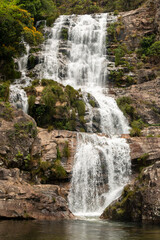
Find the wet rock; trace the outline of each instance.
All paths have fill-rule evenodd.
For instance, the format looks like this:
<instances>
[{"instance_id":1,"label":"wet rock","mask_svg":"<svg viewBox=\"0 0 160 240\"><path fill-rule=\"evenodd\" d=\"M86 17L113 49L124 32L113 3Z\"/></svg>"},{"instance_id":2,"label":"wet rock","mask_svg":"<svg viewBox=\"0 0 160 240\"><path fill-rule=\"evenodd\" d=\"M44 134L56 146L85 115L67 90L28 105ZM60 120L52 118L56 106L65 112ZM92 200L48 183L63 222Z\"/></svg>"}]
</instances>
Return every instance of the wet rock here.
<instances>
[{"instance_id":1,"label":"wet rock","mask_svg":"<svg viewBox=\"0 0 160 240\"><path fill-rule=\"evenodd\" d=\"M137 221L155 223L160 223L160 190L159 192L160 184L160 162L156 162L155 164L149 167L145 168L139 176L137 180L136 180L131 184L126 187L123 192L121 197L116 201L111 204L104 212L101 217L107 219L126 221Z\"/></svg>"},{"instance_id":2,"label":"wet rock","mask_svg":"<svg viewBox=\"0 0 160 240\"><path fill-rule=\"evenodd\" d=\"M40 56L37 54L32 54L28 57L27 68L29 70L30 70L34 68L40 61Z\"/></svg>"}]
</instances>

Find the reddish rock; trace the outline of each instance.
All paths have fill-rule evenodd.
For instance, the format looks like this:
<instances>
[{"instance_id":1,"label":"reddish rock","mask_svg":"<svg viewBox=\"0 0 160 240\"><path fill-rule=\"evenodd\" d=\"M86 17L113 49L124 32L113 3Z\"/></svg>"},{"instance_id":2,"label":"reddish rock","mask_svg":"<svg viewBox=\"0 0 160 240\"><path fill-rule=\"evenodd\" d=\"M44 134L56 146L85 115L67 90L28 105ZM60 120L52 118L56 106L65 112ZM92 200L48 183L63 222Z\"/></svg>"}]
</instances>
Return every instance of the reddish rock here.
<instances>
[{"instance_id":1,"label":"reddish rock","mask_svg":"<svg viewBox=\"0 0 160 240\"><path fill-rule=\"evenodd\" d=\"M27 183L21 178L19 169L8 169L0 168L0 218L5 218L12 219L10 218L25 219L51 220L63 219L67 219L74 218L68 207L67 201L60 195L60 187L55 185L35 185L31 186L31 185Z\"/></svg>"}]
</instances>

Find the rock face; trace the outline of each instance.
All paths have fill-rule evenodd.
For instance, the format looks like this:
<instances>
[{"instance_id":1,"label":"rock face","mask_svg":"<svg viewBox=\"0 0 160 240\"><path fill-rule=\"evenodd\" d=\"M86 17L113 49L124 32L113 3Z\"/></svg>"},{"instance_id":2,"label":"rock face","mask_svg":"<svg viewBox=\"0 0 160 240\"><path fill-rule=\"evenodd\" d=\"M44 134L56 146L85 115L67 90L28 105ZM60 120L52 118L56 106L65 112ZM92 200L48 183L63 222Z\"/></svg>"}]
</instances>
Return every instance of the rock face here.
<instances>
[{"instance_id":1,"label":"rock face","mask_svg":"<svg viewBox=\"0 0 160 240\"><path fill-rule=\"evenodd\" d=\"M133 172L137 171L140 168L155 163L155 162L160 160L160 150L159 152L160 146L160 138L158 137L130 137L129 135L127 136L121 136L125 138L127 138L126 139L130 146L130 153L131 157L132 167Z\"/></svg>"},{"instance_id":2,"label":"rock face","mask_svg":"<svg viewBox=\"0 0 160 240\"><path fill-rule=\"evenodd\" d=\"M37 133L36 124L34 120L29 116L25 114L20 110L18 111L11 107L9 104L5 103L6 104L0 103L0 165L2 166L13 167L23 168L25 159L30 156L32 147L32 145L36 137Z\"/></svg>"},{"instance_id":3,"label":"rock face","mask_svg":"<svg viewBox=\"0 0 160 240\"><path fill-rule=\"evenodd\" d=\"M47 130L37 129L35 121L29 116L25 114L20 110L16 110L7 103L0 102L0 162L1 166L0 171L0 218L13 218L50 219L56 219L69 218L73 217L68 208L66 199L67 197L71 175L74 153L76 146L76 133L65 131L54 131L48 132ZM39 185L41 181L48 183L48 184ZM33 183L38 185L29 185L30 180Z\"/></svg>"},{"instance_id":4,"label":"rock face","mask_svg":"<svg viewBox=\"0 0 160 240\"><path fill-rule=\"evenodd\" d=\"M101 217L107 219L127 221L136 221L156 223L160 223L160 190L159 192L160 184L160 162L156 162L155 164L151 166L144 169L138 179L132 184L127 186L124 190L121 197L116 201L109 206L104 212Z\"/></svg>"},{"instance_id":5,"label":"rock face","mask_svg":"<svg viewBox=\"0 0 160 240\"><path fill-rule=\"evenodd\" d=\"M48 220L63 219L67 219L74 218L68 208L67 202L61 195L60 191L60 187L55 185L31 185L25 182L22 177L24 177L20 173L19 169L8 169L0 168L0 218L7 219L31 219Z\"/></svg>"},{"instance_id":6,"label":"rock face","mask_svg":"<svg viewBox=\"0 0 160 240\"><path fill-rule=\"evenodd\" d=\"M146 122L151 125L160 123L160 117L159 113L160 109L160 78L156 78L155 80L149 81L129 87L124 89L120 88L119 89L115 88L113 90L116 95L116 98L127 96L128 96L132 99L133 103L132 104L133 106L136 110L138 115L142 118L144 122ZM158 135L158 134L159 133L155 134Z\"/></svg>"},{"instance_id":7,"label":"rock face","mask_svg":"<svg viewBox=\"0 0 160 240\"><path fill-rule=\"evenodd\" d=\"M38 149L39 150L41 151L40 156L42 161L46 162L50 162L56 160L57 156L57 150L58 148L61 155L61 163L68 175L67 177L70 181L74 159L77 143L77 133L75 132L66 131L62 130L56 130L49 132L48 131L44 129L38 128L38 141L36 141L33 145L33 152L37 153ZM64 151L68 150L67 151L67 152Z\"/></svg>"}]
</instances>

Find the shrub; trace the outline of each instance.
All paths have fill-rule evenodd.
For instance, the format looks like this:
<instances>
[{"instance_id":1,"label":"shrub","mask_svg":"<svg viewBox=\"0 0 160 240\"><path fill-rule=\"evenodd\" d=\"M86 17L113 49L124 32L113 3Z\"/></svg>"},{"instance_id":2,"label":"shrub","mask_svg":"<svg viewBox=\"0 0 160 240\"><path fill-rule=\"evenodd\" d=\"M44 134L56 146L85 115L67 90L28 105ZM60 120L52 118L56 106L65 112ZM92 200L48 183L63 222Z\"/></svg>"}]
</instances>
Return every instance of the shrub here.
<instances>
[{"instance_id":1,"label":"shrub","mask_svg":"<svg viewBox=\"0 0 160 240\"><path fill-rule=\"evenodd\" d=\"M125 50L123 46L119 45L114 51L115 57L115 66L116 66L120 65L124 63L124 59L123 58L125 55Z\"/></svg>"},{"instance_id":2,"label":"shrub","mask_svg":"<svg viewBox=\"0 0 160 240\"><path fill-rule=\"evenodd\" d=\"M148 55L151 56L155 57L160 58L160 41L155 41L157 42L154 42L148 50Z\"/></svg>"},{"instance_id":3,"label":"shrub","mask_svg":"<svg viewBox=\"0 0 160 240\"><path fill-rule=\"evenodd\" d=\"M75 105L76 105L78 112L79 117L80 116L84 116L85 112L85 104L82 100L78 100L79 101L76 101Z\"/></svg>"},{"instance_id":4,"label":"shrub","mask_svg":"<svg viewBox=\"0 0 160 240\"><path fill-rule=\"evenodd\" d=\"M109 76L109 81L113 82L113 84L114 82L116 86L120 87L125 84L123 79L124 75L124 73L123 69L121 69L117 70L118 71L114 70L110 71Z\"/></svg>"},{"instance_id":5,"label":"shrub","mask_svg":"<svg viewBox=\"0 0 160 240\"><path fill-rule=\"evenodd\" d=\"M132 104L132 99L129 97L122 97L117 99L117 104L118 106L124 114L125 116L130 118L130 121L132 121L137 117L135 109L131 104Z\"/></svg>"},{"instance_id":6,"label":"shrub","mask_svg":"<svg viewBox=\"0 0 160 240\"><path fill-rule=\"evenodd\" d=\"M36 99L35 95L31 95L30 97L29 95L28 101L29 109L28 110L30 115L34 114L33 113L33 111L35 103L35 99Z\"/></svg>"},{"instance_id":7,"label":"shrub","mask_svg":"<svg viewBox=\"0 0 160 240\"><path fill-rule=\"evenodd\" d=\"M46 107L48 107L48 108L51 112L56 102L56 98L55 100L56 97L53 92L51 88L52 87L46 86L48 87L45 87L42 93L42 99Z\"/></svg>"},{"instance_id":8,"label":"shrub","mask_svg":"<svg viewBox=\"0 0 160 240\"><path fill-rule=\"evenodd\" d=\"M61 31L61 39L62 39L67 41L68 39L68 29L63 27Z\"/></svg>"},{"instance_id":9,"label":"shrub","mask_svg":"<svg viewBox=\"0 0 160 240\"><path fill-rule=\"evenodd\" d=\"M4 83L0 83L0 99L2 99L2 101L6 101L4 102L8 101L9 95L9 90L10 82L6 82Z\"/></svg>"},{"instance_id":10,"label":"shrub","mask_svg":"<svg viewBox=\"0 0 160 240\"><path fill-rule=\"evenodd\" d=\"M71 157L70 156L70 154L69 145L67 141L66 140L65 145L63 151L63 156L67 158Z\"/></svg>"}]
</instances>

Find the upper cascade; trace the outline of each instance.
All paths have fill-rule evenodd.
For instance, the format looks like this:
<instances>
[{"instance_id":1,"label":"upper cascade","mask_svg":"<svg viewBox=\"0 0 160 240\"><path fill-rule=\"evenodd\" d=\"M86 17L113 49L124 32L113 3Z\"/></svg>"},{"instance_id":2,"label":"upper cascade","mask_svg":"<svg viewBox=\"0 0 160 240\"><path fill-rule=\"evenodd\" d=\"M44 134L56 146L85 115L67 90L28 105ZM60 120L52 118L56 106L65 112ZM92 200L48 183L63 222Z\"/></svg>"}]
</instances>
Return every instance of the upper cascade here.
<instances>
[{"instance_id":1,"label":"upper cascade","mask_svg":"<svg viewBox=\"0 0 160 240\"><path fill-rule=\"evenodd\" d=\"M101 116L101 132L103 132L110 136L116 135L120 135L124 133L129 133L129 129L127 121L118 107L115 100L108 96L107 81L108 72L107 69L109 62L107 58L106 42L107 28L108 23L115 21L115 17L113 15L105 13L106 14L82 15L60 16L56 21L53 27L49 38L44 45L42 56L42 63L37 68L40 78L53 79L65 85L70 85L77 89L81 88L86 104L85 92L86 92L94 96L99 105L99 112ZM90 123L88 128L88 132L93 132L92 121L94 116L92 109L88 109L90 119Z\"/></svg>"},{"instance_id":2,"label":"upper cascade","mask_svg":"<svg viewBox=\"0 0 160 240\"><path fill-rule=\"evenodd\" d=\"M106 87L107 75L107 67L108 61L106 57L106 27L107 23L114 20L114 17L107 14L96 14L92 15L82 15L60 16L56 21L51 31L51 37L47 41L44 47L44 51L43 55L44 59L44 62L41 67L40 76L42 78L50 78L63 83L64 85L69 84L75 87L83 87L102 86ZM62 58L65 58L66 62L62 64ZM63 37L66 43L62 42L62 37ZM65 33L65 37L61 35Z\"/></svg>"}]
</instances>

